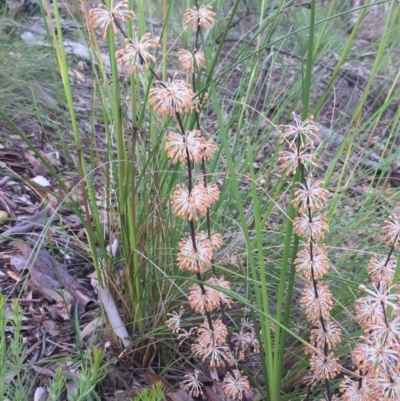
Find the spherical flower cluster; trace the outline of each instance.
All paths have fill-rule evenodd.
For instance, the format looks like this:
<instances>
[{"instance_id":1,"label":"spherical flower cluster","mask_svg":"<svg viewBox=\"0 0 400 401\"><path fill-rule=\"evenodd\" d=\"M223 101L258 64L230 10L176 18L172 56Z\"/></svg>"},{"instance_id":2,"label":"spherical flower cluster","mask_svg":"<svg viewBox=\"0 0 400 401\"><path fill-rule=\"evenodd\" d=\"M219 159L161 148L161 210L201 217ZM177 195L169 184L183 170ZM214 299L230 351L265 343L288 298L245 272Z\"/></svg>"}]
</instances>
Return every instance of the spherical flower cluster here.
<instances>
[{"instance_id":1,"label":"spherical flower cluster","mask_svg":"<svg viewBox=\"0 0 400 401\"><path fill-rule=\"evenodd\" d=\"M195 221L198 220L198 216L202 216L206 215L207 211L210 206L210 202L208 193L202 182L192 188L191 193L185 185L177 185L171 198L172 209L177 216L184 220L191 220Z\"/></svg>"},{"instance_id":2,"label":"spherical flower cluster","mask_svg":"<svg viewBox=\"0 0 400 401\"><path fill-rule=\"evenodd\" d=\"M156 58L148 52L148 49L154 47L160 47L158 40L151 39L151 34L147 32L139 41L137 38L133 39L125 39L126 44L124 48L116 52L116 56L117 62L121 67L123 71L129 74L136 72L140 70L142 65L148 66L149 63L154 63L156 60Z\"/></svg>"},{"instance_id":3,"label":"spherical flower cluster","mask_svg":"<svg viewBox=\"0 0 400 401\"><path fill-rule=\"evenodd\" d=\"M296 234L309 240L316 242L320 240L324 237L326 232L328 232L329 228L326 219L325 215L320 213L316 213L313 215L309 215L305 213L301 216L297 217L294 221L294 225L293 229Z\"/></svg>"},{"instance_id":4,"label":"spherical flower cluster","mask_svg":"<svg viewBox=\"0 0 400 401\"><path fill-rule=\"evenodd\" d=\"M159 87L153 88L150 91L150 102L156 112L163 116L169 116L174 117L178 113L190 112L194 95L194 93L190 85L184 81L175 78L169 79L165 82L158 81Z\"/></svg>"},{"instance_id":5,"label":"spherical flower cluster","mask_svg":"<svg viewBox=\"0 0 400 401\"><path fill-rule=\"evenodd\" d=\"M167 156L171 159L173 164L178 162L185 163L187 162L187 157L189 157L189 160L195 163L199 162L203 156L203 151L205 144L205 139L201 135L200 130L194 130L190 131L187 131L184 137L181 133L169 132L166 137L166 146Z\"/></svg>"},{"instance_id":6,"label":"spherical flower cluster","mask_svg":"<svg viewBox=\"0 0 400 401\"><path fill-rule=\"evenodd\" d=\"M246 376L242 375L242 373L238 370L232 370L232 375L229 371L225 376L222 386L225 394L229 397L233 399L241 401L243 398L244 394L248 391L250 387L249 382Z\"/></svg>"},{"instance_id":7,"label":"spherical flower cluster","mask_svg":"<svg viewBox=\"0 0 400 401\"><path fill-rule=\"evenodd\" d=\"M195 374L190 373L185 375L185 380L183 381L184 387L185 390L188 391L189 395L197 398L203 394L202 387L203 386L201 382L198 378L198 372L197 370L193 373Z\"/></svg>"},{"instance_id":8,"label":"spherical flower cluster","mask_svg":"<svg viewBox=\"0 0 400 401\"><path fill-rule=\"evenodd\" d=\"M311 336L310 336L312 344L316 346L322 350L327 344L328 349L332 349L336 345L340 343L341 339L341 331L339 327L334 321L329 321L324 323L323 327L321 321L317 323L315 328L311 330Z\"/></svg>"},{"instance_id":9,"label":"spherical flower cluster","mask_svg":"<svg viewBox=\"0 0 400 401\"><path fill-rule=\"evenodd\" d=\"M302 121L299 116L297 116L293 111L293 124L287 125L281 125L278 127L281 134L281 143L287 142L291 145L299 140L303 146L306 141L312 146L314 146L314 139L319 139L318 135L319 129L315 124L313 116L309 116L306 120Z\"/></svg>"},{"instance_id":10,"label":"spherical flower cluster","mask_svg":"<svg viewBox=\"0 0 400 401\"><path fill-rule=\"evenodd\" d=\"M288 150L284 150L280 151L278 161L281 166L281 171L295 172L298 167L302 164L305 168L309 168L311 166L317 167L315 156L310 152L313 149L309 146L306 146L304 149L300 150L296 144L292 144L294 145Z\"/></svg>"},{"instance_id":11,"label":"spherical flower cluster","mask_svg":"<svg viewBox=\"0 0 400 401\"><path fill-rule=\"evenodd\" d=\"M318 282L316 285L309 283L303 291L303 295L300 300L300 304L305 310L307 317L309 321L315 324L319 322L321 318L326 321L330 321L330 312L332 308L333 304L332 295L327 285L323 284L322 282Z\"/></svg>"},{"instance_id":12,"label":"spherical flower cluster","mask_svg":"<svg viewBox=\"0 0 400 401\"><path fill-rule=\"evenodd\" d=\"M229 290L231 289L230 284L230 282L224 279L224 276L218 277L220 278L214 277L211 278L206 282ZM218 291L220 300L221 303L225 305L229 308L233 302L231 297L228 295L220 291Z\"/></svg>"},{"instance_id":13,"label":"spherical flower cluster","mask_svg":"<svg viewBox=\"0 0 400 401\"><path fill-rule=\"evenodd\" d=\"M296 272L308 280L313 280L311 279L320 280L328 272L329 266L329 262L324 250L321 248L314 246L311 251L309 247L305 247L298 252L295 261Z\"/></svg>"},{"instance_id":14,"label":"spherical flower cluster","mask_svg":"<svg viewBox=\"0 0 400 401\"><path fill-rule=\"evenodd\" d=\"M373 283L377 285L382 281L387 283L391 285L393 281L396 265L396 261L387 257L377 256L379 255L374 255L370 260L367 268L367 272L371 278Z\"/></svg>"},{"instance_id":15,"label":"spherical flower cluster","mask_svg":"<svg viewBox=\"0 0 400 401\"><path fill-rule=\"evenodd\" d=\"M214 320L213 319L211 328L207 319L205 319L203 325L198 328L198 341L203 347L207 347L211 345L220 346L224 344L228 334L228 331L225 325L220 319Z\"/></svg>"},{"instance_id":16,"label":"spherical flower cluster","mask_svg":"<svg viewBox=\"0 0 400 401\"><path fill-rule=\"evenodd\" d=\"M339 364L338 359L334 357L333 353L329 353L327 356L316 354L313 355L310 362L312 370L319 379L332 379L339 373L341 369L341 365Z\"/></svg>"},{"instance_id":17,"label":"spherical flower cluster","mask_svg":"<svg viewBox=\"0 0 400 401\"><path fill-rule=\"evenodd\" d=\"M194 73L196 68L203 70L207 69L206 68L204 53L200 51L196 51L193 53L183 49L181 49L179 53L179 63L183 71L187 73Z\"/></svg>"},{"instance_id":18,"label":"spherical flower cluster","mask_svg":"<svg viewBox=\"0 0 400 401\"><path fill-rule=\"evenodd\" d=\"M202 314L213 311L213 310L218 308L220 304L220 300L219 291L213 289L209 287L204 286L202 287L196 284L191 286L188 297L190 305L193 310Z\"/></svg>"},{"instance_id":19,"label":"spherical flower cluster","mask_svg":"<svg viewBox=\"0 0 400 401\"><path fill-rule=\"evenodd\" d=\"M129 8L129 4L128 0L124 0L120 2L111 10L103 4L101 4L96 8L91 9L89 12L89 22L93 29L101 29L103 33L102 40L106 38L108 30L112 29L116 35L119 31L114 19L119 19L123 22L127 21L135 16L134 12L128 9Z\"/></svg>"},{"instance_id":20,"label":"spherical flower cluster","mask_svg":"<svg viewBox=\"0 0 400 401\"><path fill-rule=\"evenodd\" d=\"M198 8L194 7L193 9L187 9L184 15L184 20L185 24L189 29L193 30L197 29L198 26L204 31L211 29L215 22L214 18L215 16L215 12L211 11L212 9L210 5L204 6L206 5L202 5Z\"/></svg>"},{"instance_id":21,"label":"spherical flower cluster","mask_svg":"<svg viewBox=\"0 0 400 401\"><path fill-rule=\"evenodd\" d=\"M398 215L394 214L389 216L388 220L385 221L385 224L383 229L383 233L385 241L389 244L393 245L395 249L397 249L400 239L400 221L397 216Z\"/></svg>"},{"instance_id":22,"label":"spherical flower cluster","mask_svg":"<svg viewBox=\"0 0 400 401\"><path fill-rule=\"evenodd\" d=\"M295 197L292 202L295 208L301 213L305 212L309 209L313 212L322 209L327 201L327 197L328 191L320 186L324 183L319 180L313 180L310 178L308 178L306 183L300 183L298 188L295 191Z\"/></svg>"},{"instance_id":23,"label":"spherical flower cluster","mask_svg":"<svg viewBox=\"0 0 400 401\"><path fill-rule=\"evenodd\" d=\"M185 238L179 243L179 247L180 251L177 256L179 268L183 271L186 270L198 273L202 272L210 266L212 260L213 254L211 243L209 239L202 239L196 238L195 242L190 238Z\"/></svg>"}]
</instances>

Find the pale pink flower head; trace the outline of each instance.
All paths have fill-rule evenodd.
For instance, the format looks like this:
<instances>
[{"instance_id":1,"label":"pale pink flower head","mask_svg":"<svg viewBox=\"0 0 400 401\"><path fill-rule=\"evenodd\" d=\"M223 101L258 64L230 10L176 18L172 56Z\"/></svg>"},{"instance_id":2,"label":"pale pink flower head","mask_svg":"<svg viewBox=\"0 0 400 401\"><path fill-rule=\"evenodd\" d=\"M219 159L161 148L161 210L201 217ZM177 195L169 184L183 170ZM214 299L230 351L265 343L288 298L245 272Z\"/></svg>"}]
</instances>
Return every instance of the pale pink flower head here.
<instances>
[{"instance_id":1,"label":"pale pink flower head","mask_svg":"<svg viewBox=\"0 0 400 401\"><path fill-rule=\"evenodd\" d=\"M220 319L212 320L212 328L210 328L209 324L207 319L205 319L203 324L199 327L197 332L199 336L197 341L205 347L212 345L219 346L223 345L227 337L228 333L227 327L225 325Z\"/></svg>"},{"instance_id":2,"label":"pale pink flower head","mask_svg":"<svg viewBox=\"0 0 400 401\"><path fill-rule=\"evenodd\" d=\"M195 284L190 287L190 291L188 297L191 308L196 312L203 314L210 312L218 308L220 304L220 299L219 292L209 287L204 286L204 291L199 285Z\"/></svg>"},{"instance_id":3,"label":"pale pink flower head","mask_svg":"<svg viewBox=\"0 0 400 401\"><path fill-rule=\"evenodd\" d=\"M341 370L341 366L337 358L334 357L333 353L329 353L327 356L316 354L313 355L310 362L311 366L311 369L316 376L321 380L329 379L333 379Z\"/></svg>"},{"instance_id":4,"label":"pale pink flower head","mask_svg":"<svg viewBox=\"0 0 400 401\"><path fill-rule=\"evenodd\" d=\"M116 52L116 56L117 62L121 67L123 71L129 74L140 71L142 67L140 66L144 65L148 68L149 63L154 63L156 60L155 56L151 55L147 50L153 47L160 47L158 40L151 39L151 33L146 33L139 41L136 37L133 39L125 39L126 44L124 48Z\"/></svg>"},{"instance_id":5,"label":"pale pink flower head","mask_svg":"<svg viewBox=\"0 0 400 401\"><path fill-rule=\"evenodd\" d=\"M376 286L381 281L385 282L389 285L391 285L393 281L395 270L397 262L393 259L390 260L387 256L374 255L370 260L367 269L367 271L373 282Z\"/></svg>"},{"instance_id":6,"label":"pale pink flower head","mask_svg":"<svg viewBox=\"0 0 400 401\"><path fill-rule=\"evenodd\" d=\"M314 146L314 139L320 139L317 135L319 128L315 124L313 115L303 121L293 111L293 123L289 125L280 125L279 129L281 133L281 143L285 141L291 144L298 141L299 135L301 140L302 146L306 143L308 143L312 146Z\"/></svg>"},{"instance_id":7,"label":"pale pink flower head","mask_svg":"<svg viewBox=\"0 0 400 401\"><path fill-rule=\"evenodd\" d=\"M179 52L179 62L182 69L184 71L187 73L194 73L196 68L203 70L207 69L206 68L204 53L200 51L196 51L193 53L182 48Z\"/></svg>"},{"instance_id":8,"label":"pale pink flower head","mask_svg":"<svg viewBox=\"0 0 400 401\"><path fill-rule=\"evenodd\" d=\"M180 251L177 256L178 262L178 267L182 270L187 270L192 272L201 273L211 265L213 254L211 243L209 239L200 240L196 239L194 247L193 240L190 238L184 238L179 244Z\"/></svg>"},{"instance_id":9,"label":"pale pink flower head","mask_svg":"<svg viewBox=\"0 0 400 401\"><path fill-rule=\"evenodd\" d=\"M248 378L242 374L243 373L236 369L232 371L232 375L229 371L225 376L222 386L225 395L235 400L242 400L245 393L249 390L250 386Z\"/></svg>"},{"instance_id":10,"label":"pale pink flower head","mask_svg":"<svg viewBox=\"0 0 400 401\"><path fill-rule=\"evenodd\" d=\"M324 249L319 247L313 246L312 254L309 247L307 246L299 251L295 260L295 266L297 272L308 280L314 279L319 280L328 272L329 268L329 262Z\"/></svg>"},{"instance_id":11,"label":"pale pink flower head","mask_svg":"<svg viewBox=\"0 0 400 401\"><path fill-rule=\"evenodd\" d=\"M231 289L230 282L224 279L224 276L220 276L219 278L215 277L210 278L207 282L214 285L219 286L228 290L230 290ZM231 297L228 295L222 292L218 291L221 303L224 304L229 308L233 302Z\"/></svg>"},{"instance_id":12,"label":"pale pink flower head","mask_svg":"<svg viewBox=\"0 0 400 401\"><path fill-rule=\"evenodd\" d=\"M196 30L198 26L204 31L211 29L214 24L215 20L215 12L212 11L212 7L209 5L201 5L198 9L195 7L192 9L187 9L184 15L185 24L188 28L192 30Z\"/></svg>"},{"instance_id":13,"label":"pale pink flower head","mask_svg":"<svg viewBox=\"0 0 400 401\"><path fill-rule=\"evenodd\" d=\"M174 311L171 313L167 313L167 316L171 316L166 322L167 325L170 330L174 333L178 333L180 330L180 324L182 317L183 313L184 315L184 310L182 307L179 312Z\"/></svg>"},{"instance_id":14,"label":"pale pink flower head","mask_svg":"<svg viewBox=\"0 0 400 401\"><path fill-rule=\"evenodd\" d=\"M331 349L341 341L341 332L340 328L334 321L329 321L324 323L323 327L320 321L316 325L316 327L311 330L311 338L312 344L317 346L318 348L323 349L327 344L328 349Z\"/></svg>"},{"instance_id":15,"label":"pale pink flower head","mask_svg":"<svg viewBox=\"0 0 400 401\"><path fill-rule=\"evenodd\" d=\"M198 234L197 234L196 238L199 240L208 239L211 241L212 249L214 252L218 251L221 247L223 243L223 238L221 234L213 231L212 230L210 238L209 238L207 233L203 231Z\"/></svg>"},{"instance_id":16,"label":"pale pink flower head","mask_svg":"<svg viewBox=\"0 0 400 401\"><path fill-rule=\"evenodd\" d=\"M385 219L385 224L383 230L384 239L388 244L393 245L394 248L397 249L400 239L400 222L397 215L395 214L394 214L389 216L389 217L386 221Z\"/></svg>"},{"instance_id":17,"label":"pale pink flower head","mask_svg":"<svg viewBox=\"0 0 400 401\"><path fill-rule=\"evenodd\" d=\"M216 152L217 152L218 148L214 140L210 138L211 139L206 140L203 147L203 153L202 155L205 161L210 161L213 157Z\"/></svg>"},{"instance_id":18,"label":"pale pink flower head","mask_svg":"<svg viewBox=\"0 0 400 401\"><path fill-rule=\"evenodd\" d=\"M112 29L116 35L119 31L115 21L116 18L120 19L123 23L135 16L134 12L128 9L129 5L128 0L124 0L120 2L111 10L103 4L100 4L99 7L91 9L89 12L89 22L93 29L99 28L103 33L102 38L105 39L107 35L108 30Z\"/></svg>"},{"instance_id":19,"label":"pale pink flower head","mask_svg":"<svg viewBox=\"0 0 400 401\"><path fill-rule=\"evenodd\" d=\"M165 82L158 81L160 86L150 90L150 102L156 112L164 116L174 116L178 113L183 113L190 112L191 110L194 93L190 85L184 81L175 78L169 79Z\"/></svg>"},{"instance_id":20,"label":"pale pink flower head","mask_svg":"<svg viewBox=\"0 0 400 401\"><path fill-rule=\"evenodd\" d=\"M305 238L314 242L317 242L322 239L325 235L325 233L329 231L329 227L327 223L325 215L320 213L316 213L310 217L309 213L304 213L303 215L295 218L293 228L294 232L301 237Z\"/></svg>"},{"instance_id":21,"label":"pale pink flower head","mask_svg":"<svg viewBox=\"0 0 400 401\"><path fill-rule=\"evenodd\" d=\"M311 152L312 149L307 145L303 150L298 150L297 145L293 145L289 150L282 150L279 154L278 162L281 164L281 171L287 170L294 173L299 166L302 165L307 169L311 166L317 167L315 156Z\"/></svg>"},{"instance_id":22,"label":"pale pink flower head","mask_svg":"<svg viewBox=\"0 0 400 401\"><path fill-rule=\"evenodd\" d=\"M300 300L300 304L305 310L308 320L313 323L317 323L322 317L326 321L330 321L330 312L332 308L333 304L332 295L327 285L323 284L321 281L316 284L316 290L312 282L308 284L303 291L303 295Z\"/></svg>"},{"instance_id":23,"label":"pale pink flower head","mask_svg":"<svg viewBox=\"0 0 400 401\"><path fill-rule=\"evenodd\" d=\"M200 183L193 187L191 192L189 192L188 188L182 184L177 185L171 198L172 209L176 215L184 220L190 220L197 221L199 216L205 216L210 205L209 202L209 196L203 184Z\"/></svg>"},{"instance_id":24,"label":"pale pink flower head","mask_svg":"<svg viewBox=\"0 0 400 401\"><path fill-rule=\"evenodd\" d=\"M302 213L308 210L314 211L322 209L327 201L327 197L328 191L322 187L323 181L317 180L313 180L309 177L306 184L300 183L299 186L295 191L295 197L292 202L295 208L301 213Z\"/></svg>"},{"instance_id":25,"label":"pale pink flower head","mask_svg":"<svg viewBox=\"0 0 400 401\"><path fill-rule=\"evenodd\" d=\"M195 397L197 398L203 394L202 388L203 384L201 382L198 378L198 373L199 373L196 369L194 373L195 374L190 373L185 375L185 380L183 381L184 389L188 392L191 397Z\"/></svg>"},{"instance_id":26,"label":"pale pink flower head","mask_svg":"<svg viewBox=\"0 0 400 401\"><path fill-rule=\"evenodd\" d=\"M199 162L203 156L203 151L205 140L202 136L200 130L192 130L186 132L184 137L181 133L169 132L166 137L166 146L167 156L171 159L173 164L178 162L185 163L187 162L187 158L189 155L189 160L195 163Z\"/></svg>"}]
</instances>

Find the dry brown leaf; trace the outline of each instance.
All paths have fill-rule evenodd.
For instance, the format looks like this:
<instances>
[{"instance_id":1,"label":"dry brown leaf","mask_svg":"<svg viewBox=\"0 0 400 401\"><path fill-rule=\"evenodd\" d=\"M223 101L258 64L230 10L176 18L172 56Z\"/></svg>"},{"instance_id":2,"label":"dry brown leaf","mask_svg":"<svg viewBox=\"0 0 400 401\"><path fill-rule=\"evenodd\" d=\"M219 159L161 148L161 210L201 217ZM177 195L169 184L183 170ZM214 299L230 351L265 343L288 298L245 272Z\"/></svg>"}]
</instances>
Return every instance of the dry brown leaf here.
<instances>
[{"instance_id":1,"label":"dry brown leaf","mask_svg":"<svg viewBox=\"0 0 400 401\"><path fill-rule=\"evenodd\" d=\"M48 309L52 318L56 319L56 318L60 317L65 320L69 320L70 316L70 312L72 307L71 303L66 304L66 303L62 301L58 301L55 305L49 306Z\"/></svg>"},{"instance_id":2,"label":"dry brown leaf","mask_svg":"<svg viewBox=\"0 0 400 401\"><path fill-rule=\"evenodd\" d=\"M157 374L150 371L151 370L146 369L144 372L146 378L149 383L150 384L154 384L158 382L161 382L165 391L169 391L173 390L173 386L163 377Z\"/></svg>"},{"instance_id":3,"label":"dry brown leaf","mask_svg":"<svg viewBox=\"0 0 400 401\"><path fill-rule=\"evenodd\" d=\"M25 151L24 154L25 157L32 166L32 168L33 172L37 175L44 175L48 173L48 169L45 166L40 159L36 158L31 152L32 151Z\"/></svg>"},{"instance_id":4,"label":"dry brown leaf","mask_svg":"<svg viewBox=\"0 0 400 401\"><path fill-rule=\"evenodd\" d=\"M8 276L14 280L18 282L21 278L21 276L19 274L12 271L7 271Z\"/></svg>"},{"instance_id":5,"label":"dry brown leaf","mask_svg":"<svg viewBox=\"0 0 400 401\"><path fill-rule=\"evenodd\" d=\"M165 394L168 399L172 401L194 401L193 399L189 394L182 390L178 389L177 391L171 392Z\"/></svg>"},{"instance_id":6,"label":"dry brown leaf","mask_svg":"<svg viewBox=\"0 0 400 401\"><path fill-rule=\"evenodd\" d=\"M204 388L204 392L207 396L209 400L210 401L221 401L221 398L216 395L212 390L211 387L207 387L209 386L205 387Z\"/></svg>"},{"instance_id":7,"label":"dry brown leaf","mask_svg":"<svg viewBox=\"0 0 400 401\"><path fill-rule=\"evenodd\" d=\"M103 326L104 322L102 317L98 317L90 322L85 326L81 332L80 337L82 340L90 334L93 334L95 331L95 329Z\"/></svg>"},{"instance_id":8,"label":"dry brown leaf","mask_svg":"<svg viewBox=\"0 0 400 401\"><path fill-rule=\"evenodd\" d=\"M2 225L6 223L9 216L10 215L6 212L8 211L0 210L0 225Z\"/></svg>"},{"instance_id":9,"label":"dry brown leaf","mask_svg":"<svg viewBox=\"0 0 400 401\"><path fill-rule=\"evenodd\" d=\"M53 320L45 319L47 320L43 320L41 323L43 327L46 331L48 333L52 336L55 337L55 336L59 336L61 333L57 324Z\"/></svg>"}]
</instances>

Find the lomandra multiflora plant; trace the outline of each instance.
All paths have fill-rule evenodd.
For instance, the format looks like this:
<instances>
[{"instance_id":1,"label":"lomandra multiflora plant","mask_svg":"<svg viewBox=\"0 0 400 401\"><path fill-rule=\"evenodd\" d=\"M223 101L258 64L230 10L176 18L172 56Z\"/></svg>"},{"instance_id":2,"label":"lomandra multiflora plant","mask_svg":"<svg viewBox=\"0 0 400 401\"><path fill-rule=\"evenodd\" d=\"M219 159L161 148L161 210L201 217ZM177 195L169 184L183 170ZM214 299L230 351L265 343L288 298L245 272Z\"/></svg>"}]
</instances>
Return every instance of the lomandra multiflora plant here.
<instances>
[{"instance_id":1,"label":"lomandra multiflora plant","mask_svg":"<svg viewBox=\"0 0 400 401\"><path fill-rule=\"evenodd\" d=\"M177 335L180 343L189 346L194 358L208 367L213 379L218 380L223 379L222 388L226 395L234 399L242 400L250 386L248 378L241 372L240 363L246 360L250 352L259 352L259 344L251 321L244 318L242 328L236 333L229 334L225 310L230 307L232 300L226 293L230 288L230 284L223 276L219 276L212 255L222 247L223 235L213 231L211 225L211 209L219 197L219 187L209 179L207 173L207 163L211 160L218 149L216 143L202 130L200 116L202 108L208 97L206 92L196 89L196 76L206 69L206 60L203 52L199 49L201 35L213 27L215 15L210 5L198 5L184 13L185 28L194 32L193 47L179 50L179 64L186 76L186 80L182 79L176 74L164 81L159 78L153 66L157 59L151 50L160 46L157 40L151 38L149 33L140 38L134 29L134 39L127 37L122 25L133 18L135 14L128 7L128 1L123 1L111 9L103 5L89 12L91 26L102 31L103 39L110 32L125 37L125 47L115 51L116 60L123 72L130 74L140 73L144 69L148 69L154 78L154 85L149 94L149 100L154 111L162 117L172 118L175 122L175 128L167 133L165 140L166 154L173 164L179 163L184 171L184 180L175 187L171 195L171 205L174 215L187 223L187 232L180 241L176 259L180 271L193 273L194 283L190 286L187 298L190 309L171 313L166 325ZM198 370L185 376L184 387L192 396L197 397L203 394L203 384L200 380ZM190 323L182 327L182 319L186 316L191 316ZM202 219L207 230L199 232L198 228ZM218 288L225 289L222 293Z\"/></svg>"},{"instance_id":2,"label":"lomandra multiflora plant","mask_svg":"<svg viewBox=\"0 0 400 401\"><path fill-rule=\"evenodd\" d=\"M328 286L323 280L330 267L325 248L318 244L329 230L325 215L321 211L327 203L327 190L323 188L323 181L312 178L311 171L316 165L315 158L313 154L314 142L317 137L318 129L314 123L313 116L302 122L294 114L294 124L280 127L281 132L281 142L287 146L280 153L279 161L283 170L295 173L298 169L300 175L298 187L294 192L295 196L292 202L299 214L295 219L293 225L294 232L304 241L295 260L296 272L307 281L300 302L305 311L306 316L312 327L310 342L313 347L307 350L311 353L310 360L310 370L306 378L308 389L307 400L310 399L312 386L318 382L323 382L326 390L326 400L333 400L330 382L341 370L341 366L333 351L334 347L341 341L341 331L339 327L332 319L330 313L333 306L333 297Z\"/></svg>"},{"instance_id":3,"label":"lomandra multiflora plant","mask_svg":"<svg viewBox=\"0 0 400 401\"><path fill-rule=\"evenodd\" d=\"M400 237L400 221L396 215L390 216L383 229L383 236L390 248L387 256L373 255L367 267L367 271L372 281L372 289L362 285L358 288L367 295L356 302L356 319L364 331L352 353L354 377L350 378L349 371L341 366L333 351L335 346L341 341L341 331L337 323L332 320L330 312L334 304L333 296L326 283L322 281L329 268L329 262L324 247L318 245L328 230L328 226L325 215L321 211L326 204L328 191L322 187L323 182L312 177L310 171L316 164L312 153L318 129L315 125L312 117L302 122L295 116L293 125L281 126L281 142L286 144L287 148L281 151L279 160L283 170L300 171L298 187L294 192L295 197L292 203L299 213L294 222L294 232L305 241L298 253L295 262L296 271L307 281L300 302L311 325L310 347L307 351L310 355L310 368L304 381L308 386L306 400L313 400L320 391L318 383L323 383L325 387L325 400L359 401L390 400L400 400L400 299L399 286L393 284L396 279L396 260L391 257L398 248ZM339 374L346 373L338 388L332 391L331 381Z\"/></svg>"}]
</instances>

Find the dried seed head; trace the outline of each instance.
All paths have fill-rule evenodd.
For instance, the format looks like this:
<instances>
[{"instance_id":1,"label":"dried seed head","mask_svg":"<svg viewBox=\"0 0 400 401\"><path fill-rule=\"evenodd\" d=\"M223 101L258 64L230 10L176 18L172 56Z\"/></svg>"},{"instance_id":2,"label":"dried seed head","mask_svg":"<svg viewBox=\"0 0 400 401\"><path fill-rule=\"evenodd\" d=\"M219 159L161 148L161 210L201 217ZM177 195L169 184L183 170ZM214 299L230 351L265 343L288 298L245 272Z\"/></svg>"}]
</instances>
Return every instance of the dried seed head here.
<instances>
[{"instance_id":1,"label":"dried seed head","mask_svg":"<svg viewBox=\"0 0 400 401\"><path fill-rule=\"evenodd\" d=\"M198 25L204 31L211 29L215 22L214 18L216 13L212 11L212 7L210 5L204 6L206 5L201 5L198 10L195 6L193 9L187 9L184 15L185 24L188 28L192 30L196 30Z\"/></svg>"},{"instance_id":2,"label":"dried seed head","mask_svg":"<svg viewBox=\"0 0 400 401\"><path fill-rule=\"evenodd\" d=\"M209 202L209 196L203 184L200 183L193 187L191 193L183 184L177 185L171 198L171 203L173 211L176 215L184 220L190 220L197 221L199 216L205 216L210 205Z\"/></svg>"},{"instance_id":3,"label":"dried seed head","mask_svg":"<svg viewBox=\"0 0 400 401\"><path fill-rule=\"evenodd\" d=\"M220 299L219 292L209 287L204 287L204 292L199 285L195 284L190 287L190 291L188 297L191 308L196 312L203 314L207 312L210 312L219 307L220 303Z\"/></svg>"},{"instance_id":4,"label":"dried seed head","mask_svg":"<svg viewBox=\"0 0 400 401\"><path fill-rule=\"evenodd\" d=\"M194 94L189 84L184 81L174 77L163 83L159 81L160 87L150 89L150 102L156 112L164 116L174 116L178 113L191 112L192 100Z\"/></svg>"},{"instance_id":5,"label":"dried seed head","mask_svg":"<svg viewBox=\"0 0 400 401\"><path fill-rule=\"evenodd\" d=\"M99 7L89 10L89 22L93 29L101 29L103 33L102 40L106 38L108 30L112 29L116 35L119 31L117 26L115 23L115 18L120 19L123 23L135 16L134 12L128 9L129 5L128 0L124 0L119 3L111 10L104 5L100 3Z\"/></svg>"},{"instance_id":6,"label":"dried seed head","mask_svg":"<svg viewBox=\"0 0 400 401\"><path fill-rule=\"evenodd\" d=\"M153 63L157 60L154 56L149 53L147 49L154 47L160 47L158 40L151 39L151 33L146 33L139 41L136 37L133 39L125 39L126 44L124 48L116 52L116 56L117 62L121 67L123 71L129 74L140 71L144 64L147 68L149 63Z\"/></svg>"},{"instance_id":7,"label":"dried seed head","mask_svg":"<svg viewBox=\"0 0 400 401\"><path fill-rule=\"evenodd\" d=\"M196 239L195 243L196 245L196 249L194 248L192 238L187 238L182 240L179 244L180 251L177 256L178 262L178 267L182 270L188 270L194 272L201 272L210 266L212 259L213 254L210 240L208 239L200 240Z\"/></svg>"},{"instance_id":8,"label":"dried seed head","mask_svg":"<svg viewBox=\"0 0 400 401\"><path fill-rule=\"evenodd\" d=\"M305 212L309 209L312 211L320 210L324 207L324 203L327 202L327 197L328 191L321 187L324 181L317 180L313 181L309 177L307 180L307 184L299 184L299 188L295 190L295 197L292 202L295 208L301 213Z\"/></svg>"},{"instance_id":9,"label":"dried seed head","mask_svg":"<svg viewBox=\"0 0 400 401\"><path fill-rule=\"evenodd\" d=\"M315 328L311 330L311 336L310 336L312 343L318 347L318 348L323 349L326 344L329 350L331 349L341 341L341 332L340 328L337 324L332 321L324 323L324 328L320 322L317 323Z\"/></svg>"},{"instance_id":10,"label":"dried seed head","mask_svg":"<svg viewBox=\"0 0 400 401\"><path fill-rule=\"evenodd\" d=\"M310 241L317 242L325 236L325 233L329 231L329 227L326 221L325 214L317 213L310 218L309 214L304 214L301 216L295 218L294 223L293 229L295 233L301 237L305 238Z\"/></svg>"},{"instance_id":11,"label":"dried seed head","mask_svg":"<svg viewBox=\"0 0 400 401\"><path fill-rule=\"evenodd\" d=\"M329 269L329 262L327 257L323 249L318 247L313 246L312 257L308 246L298 252L297 257L295 260L296 271L308 280L314 279L319 280L326 274Z\"/></svg>"},{"instance_id":12,"label":"dried seed head","mask_svg":"<svg viewBox=\"0 0 400 401\"><path fill-rule=\"evenodd\" d=\"M200 51L196 51L192 53L182 48L179 52L179 62L182 69L184 71L187 73L194 73L196 68L203 70L207 69L206 68L204 53Z\"/></svg>"},{"instance_id":13,"label":"dried seed head","mask_svg":"<svg viewBox=\"0 0 400 401\"><path fill-rule=\"evenodd\" d=\"M189 154L189 158L192 162L196 163L201 160L203 154L203 150L205 143L205 139L201 136L201 132L198 130L186 131L185 137L179 133L169 132L166 137L166 149L168 158L172 159L172 163L174 164L178 162L185 163L187 162L187 154Z\"/></svg>"},{"instance_id":14,"label":"dried seed head","mask_svg":"<svg viewBox=\"0 0 400 401\"><path fill-rule=\"evenodd\" d=\"M228 372L225 376L223 382L222 387L225 395L235 400L242 401L244 394L248 391L250 387L248 378L245 376L240 371L236 369L232 371L232 374Z\"/></svg>"},{"instance_id":15,"label":"dried seed head","mask_svg":"<svg viewBox=\"0 0 400 401\"><path fill-rule=\"evenodd\" d=\"M381 281L385 282L389 285L391 285L393 281L396 265L396 260L389 260L388 257L384 257L375 255L370 259L367 269L367 271L373 282L376 286Z\"/></svg>"},{"instance_id":16,"label":"dried seed head","mask_svg":"<svg viewBox=\"0 0 400 401\"><path fill-rule=\"evenodd\" d=\"M310 363L311 365L311 369L316 376L322 380L328 379L332 379L339 373L341 369L341 365L339 364L338 359L334 357L333 353L331 353L327 356L314 354L311 359Z\"/></svg>"},{"instance_id":17,"label":"dried seed head","mask_svg":"<svg viewBox=\"0 0 400 401\"><path fill-rule=\"evenodd\" d=\"M326 321L330 321L330 312L332 308L333 304L332 295L328 287L321 282L316 283L316 292L313 283L309 283L305 288L303 292L303 295L300 300L300 304L305 310L308 320L313 323L317 323L321 317Z\"/></svg>"},{"instance_id":18,"label":"dried seed head","mask_svg":"<svg viewBox=\"0 0 400 401\"><path fill-rule=\"evenodd\" d=\"M196 369L194 374L188 374L184 375L185 379L183 382L185 391L189 391L188 392L191 397L199 398L198 397L203 394L202 388L203 384L199 381L198 376L198 372Z\"/></svg>"}]
</instances>

